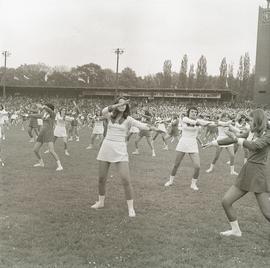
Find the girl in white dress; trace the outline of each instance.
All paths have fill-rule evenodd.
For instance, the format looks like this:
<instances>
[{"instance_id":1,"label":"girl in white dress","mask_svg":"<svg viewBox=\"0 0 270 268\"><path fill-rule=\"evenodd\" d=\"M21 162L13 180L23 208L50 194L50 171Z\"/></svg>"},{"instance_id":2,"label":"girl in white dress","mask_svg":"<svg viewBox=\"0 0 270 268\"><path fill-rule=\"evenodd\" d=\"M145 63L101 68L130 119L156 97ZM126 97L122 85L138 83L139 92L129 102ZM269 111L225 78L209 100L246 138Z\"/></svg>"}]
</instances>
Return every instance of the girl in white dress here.
<instances>
[{"instance_id":1,"label":"girl in white dress","mask_svg":"<svg viewBox=\"0 0 270 268\"><path fill-rule=\"evenodd\" d=\"M235 160L234 153L234 145L232 144L229 145L219 146L216 148L216 150L215 156L211 164L209 169L206 170L207 173L211 173L212 172L217 161L218 160L223 149L224 148L226 149L229 155L230 159L230 174L233 175L238 175L238 174L234 169L234 158ZM219 121L218 122L218 135L217 140L221 140L228 137L226 133L229 129L229 127L232 122L230 119L229 114L225 112L223 113L222 113Z\"/></svg>"},{"instance_id":2,"label":"girl in white dress","mask_svg":"<svg viewBox=\"0 0 270 268\"><path fill-rule=\"evenodd\" d=\"M66 110L65 108L61 108L57 114L55 119L56 123L54 131L54 143L56 142L57 138L63 138L64 145L64 149L65 155L69 156L70 155L68 151L67 140L66 122L67 121L72 121L72 118L68 116L66 116Z\"/></svg>"},{"instance_id":3,"label":"girl in white dress","mask_svg":"<svg viewBox=\"0 0 270 268\"><path fill-rule=\"evenodd\" d=\"M109 168L111 163L115 163L119 174L123 183L126 198L128 207L128 212L130 217L134 217L136 216L133 204L133 199L132 188L130 178L129 164L126 139L129 130L133 125L143 130L155 130L156 128L140 122L129 116L130 112L129 105L129 100L123 97L119 97L116 101L114 105L104 108L102 112L103 116L107 118L108 122L107 133L102 144L97 157L99 161L99 184L98 188L99 196L99 200L91 207L96 209L104 207L105 193L105 186Z\"/></svg>"},{"instance_id":4,"label":"girl in white dress","mask_svg":"<svg viewBox=\"0 0 270 268\"><path fill-rule=\"evenodd\" d=\"M102 116L102 111L99 112L97 112L93 118L89 117L93 120L94 124L94 125L91 137L90 138L90 143L88 147L85 148L88 149L92 149L93 147L94 142L97 137L100 139L100 146L103 140L104 129L103 122L103 121L107 119Z\"/></svg>"},{"instance_id":5,"label":"girl in white dress","mask_svg":"<svg viewBox=\"0 0 270 268\"><path fill-rule=\"evenodd\" d=\"M197 185L197 181L199 176L200 166L200 161L197 138L200 126L206 126L214 123L214 122L202 120L197 118L198 114L198 111L196 107L191 107L187 112L187 117L182 118L182 135L180 139L176 148L177 153L174 165L170 175L169 180L165 184L166 187L172 185L176 174L179 167L183 159L185 154L189 154L190 157L193 163L194 168L194 172L193 177L191 181L191 189L195 190L195 191L199 190Z\"/></svg>"}]
</instances>

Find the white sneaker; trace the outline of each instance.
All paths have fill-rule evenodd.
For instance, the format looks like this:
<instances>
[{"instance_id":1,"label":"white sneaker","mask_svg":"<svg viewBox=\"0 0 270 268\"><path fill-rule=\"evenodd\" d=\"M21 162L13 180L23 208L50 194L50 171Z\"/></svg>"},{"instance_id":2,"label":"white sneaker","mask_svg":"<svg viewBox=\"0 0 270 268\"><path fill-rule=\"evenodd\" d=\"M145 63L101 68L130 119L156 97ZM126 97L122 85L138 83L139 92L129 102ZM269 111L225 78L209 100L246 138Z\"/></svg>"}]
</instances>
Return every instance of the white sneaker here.
<instances>
[{"instance_id":1,"label":"white sneaker","mask_svg":"<svg viewBox=\"0 0 270 268\"><path fill-rule=\"evenodd\" d=\"M65 154L66 156L70 156L69 152L66 150L65 149Z\"/></svg>"},{"instance_id":2,"label":"white sneaker","mask_svg":"<svg viewBox=\"0 0 270 268\"><path fill-rule=\"evenodd\" d=\"M237 232L232 230L226 230L228 231L221 232L220 235L224 236L228 236L226 237L231 236L241 237L242 235L242 233L241 232Z\"/></svg>"},{"instance_id":3,"label":"white sneaker","mask_svg":"<svg viewBox=\"0 0 270 268\"><path fill-rule=\"evenodd\" d=\"M168 150L168 146L166 146L162 149L165 150L169 151Z\"/></svg>"},{"instance_id":4,"label":"white sneaker","mask_svg":"<svg viewBox=\"0 0 270 268\"><path fill-rule=\"evenodd\" d=\"M77 142L80 141L79 137L77 137L76 140Z\"/></svg>"},{"instance_id":5,"label":"white sneaker","mask_svg":"<svg viewBox=\"0 0 270 268\"><path fill-rule=\"evenodd\" d=\"M198 191L199 189L195 183L192 183L190 187L192 189L195 191Z\"/></svg>"},{"instance_id":6,"label":"white sneaker","mask_svg":"<svg viewBox=\"0 0 270 268\"><path fill-rule=\"evenodd\" d=\"M103 208L104 206L104 204L102 204L98 201L93 205L90 207L96 209Z\"/></svg>"},{"instance_id":7,"label":"white sneaker","mask_svg":"<svg viewBox=\"0 0 270 268\"><path fill-rule=\"evenodd\" d=\"M34 142L34 138L31 138L29 141L29 143L33 143Z\"/></svg>"},{"instance_id":8,"label":"white sneaker","mask_svg":"<svg viewBox=\"0 0 270 268\"><path fill-rule=\"evenodd\" d=\"M211 168L210 168L206 170L206 173L210 173L214 170Z\"/></svg>"},{"instance_id":9,"label":"white sneaker","mask_svg":"<svg viewBox=\"0 0 270 268\"><path fill-rule=\"evenodd\" d=\"M44 167L45 166L43 162L37 162L39 163L32 165L35 167Z\"/></svg>"},{"instance_id":10,"label":"white sneaker","mask_svg":"<svg viewBox=\"0 0 270 268\"><path fill-rule=\"evenodd\" d=\"M135 150L137 151L132 152L133 155L138 155L139 153L139 151Z\"/></svg>"},{"instance_id":11,"label":"white sneaker","mask_svg":"<svg viewBox=\"0 0 270 268\"><path fill-rule=\"evenodd\" d=\"M0 161L1 166L3 167L5 165L3 161Z\"/></svg>"},{"instance_id":12,"label":"white sneaker","mask_svg":"<svg viewBox=\"0 0 270 268\"><path fill-rule=\"evenodd\" d=\"M92 145L88 145L90 146L86 147L87 150L92 149L94 147Z\"/></svg>"},{"instance_id":13,"label":"white sneaker","mask_svg":"<svg viewBox=\"0 0 270 268\"><path fill-rule=\"evenodd\" d=\"M67 140L69 141L73 141L73 138L72 137Z\"/></svg>"},{"instance_id":14,"label":"white sneaker","mask_svg":"<svg viewBox=\"0 0 270 268\"><path fill-rule=\"evenodd\" d=\"M230 163L230 160L226 162L227 165L231 164Z\"/></svg>"},{"instance_id":15,"label":"white sneaker","mask_svg":"<svg viewBox=\"0 0 270 268\"><path fill-rule=\"evenodd\" d=\"M134 209L130 209L129 212L129 217L136 217L136 214Z\"/></svg>"},{"instance_id":16,"label":"white sneaker","mask_svg":"<svg viewBox=\"0 0 270 268\"><path fill-rule=\"evenodd\" d=\"M43 152L45 153L43 154L48 154L49 152L49 150L47 150Z\"/></svg>"},{"instance_id":17,"label":"white sneaker","mask_svg":"<svg viewBox=\"0 0 270 268\"><path fill-rule=\"evenodd\" d=\"M168 181L163 185L166 187L171 186L173 183L174 182L170 180Z\"/></svg>"},{"instance_id":18,"label":"white sneaker","mask_svg":"<svg viewBox=\"0 0 270 268\"><path fill-rule=\"evenodd\" d=\"M156 157L155 151L152 151L152 157Z\"/></svg>"},{"instance_id":19,"label":"white sneaker","mask_svg":"<svg viewBox=\"0 0 270 268\"><path fill-rule=\"evenodd\" d=\"M62 166L58 166L56 170L57 171L62 171L63 169L63 167Z\"/></svg>"},{"instance_id":20,"label":"white sneaker","mask_svg":"<svg viewBox=\"0 0 270 268\"><path fill-rule=\"evenodd\" d=\"M233 175L238 176L238 173L234 171L229 174Z\"/></svg>"}]
</instances>

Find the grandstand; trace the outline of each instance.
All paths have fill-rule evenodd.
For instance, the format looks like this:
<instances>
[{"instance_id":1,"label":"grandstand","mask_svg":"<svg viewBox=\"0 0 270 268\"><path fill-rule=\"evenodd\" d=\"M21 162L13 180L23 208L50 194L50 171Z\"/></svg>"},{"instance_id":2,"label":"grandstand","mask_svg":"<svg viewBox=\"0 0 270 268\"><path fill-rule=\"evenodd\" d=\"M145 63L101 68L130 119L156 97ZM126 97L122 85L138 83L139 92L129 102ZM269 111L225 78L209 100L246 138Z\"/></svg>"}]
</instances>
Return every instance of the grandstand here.
<instances>
[{"instance_id":1,"label":"grandstand","mask_svg":"<svg viewBox=\"0 0 270 268\"><path fill-rule=\"evenodd\" d=\"M234 101L237 95L235 92L229 89L184 89L162 88L121 88L117 89L110 87L74 87L52 86L6 86L6 90L7 96L41 96L39 97L48 96L71 97L76 98L103 97L111 97L115 95L120 95L135 98L146 98L150 99L185 100L200 101L204 100L213 101ZM1 91L4 90L0 86Z\"/></svg>"}]
</instances>

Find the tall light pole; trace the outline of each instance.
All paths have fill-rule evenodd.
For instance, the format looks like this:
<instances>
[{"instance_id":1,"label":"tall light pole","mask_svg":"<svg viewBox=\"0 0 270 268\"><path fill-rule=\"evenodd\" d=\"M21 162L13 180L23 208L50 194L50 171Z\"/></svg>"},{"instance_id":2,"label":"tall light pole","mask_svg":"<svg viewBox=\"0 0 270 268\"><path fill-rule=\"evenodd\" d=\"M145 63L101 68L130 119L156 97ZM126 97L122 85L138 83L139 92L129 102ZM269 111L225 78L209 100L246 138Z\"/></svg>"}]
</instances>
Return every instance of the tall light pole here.
<instances>
[{"instance_id":1,"label":"tall light pole","mask_svg":"<svg viewBox=\"0 0 270 268\"><path fill-rule=\"evenodd\" d=\"M4 72L2 80L3 82L3 98L6 98L6 88L5 90L6 84L6 67L7 57L11 55L12 54L8 51L6 50L2 52L2 54L4 57Z\"/></svg>"},{"instance_id":2,"label":"tall light pole","mask_svg":"<svg viewBox=\"0 0 270 268\"><path fill-rule=\"evenodd\" d=\"M118 75L119 59L119 55L123 54L124 52L124 50L119 48L118 48L114 50L114 52L117 56L116 72L116 86L115 95L119 94L118 93L118 79L119 75Z\"/></svg>"}]
</instances>

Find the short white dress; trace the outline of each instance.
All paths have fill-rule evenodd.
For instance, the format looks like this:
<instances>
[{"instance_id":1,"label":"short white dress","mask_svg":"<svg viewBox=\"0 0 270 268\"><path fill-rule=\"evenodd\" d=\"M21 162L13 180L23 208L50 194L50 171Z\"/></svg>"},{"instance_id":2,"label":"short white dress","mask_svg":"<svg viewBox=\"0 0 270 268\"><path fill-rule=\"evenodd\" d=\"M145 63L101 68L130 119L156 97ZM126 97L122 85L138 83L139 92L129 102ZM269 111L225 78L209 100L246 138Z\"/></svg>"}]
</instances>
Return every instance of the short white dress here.
<instances>
[{"instance_id":1,"label":"short white dress","mask_svg":"<svg viewBox=\"0 0 270 268\"><path fill-rule=\"evenodd\" d=\"M66 128L65 123L65 118L60 115L58 112L55 119L56 121L56 123L54 131L54 136L58 138L66 138L67 136Z\"/></svg>"},{"instance_id":2,"label":"short white dress","mask_svg":"<svg viewBox=\"0 0 270 268\"><path fill-rule=\"evenodd\" d=\"M200 123L200 125L205 125L211 122L200 119L194 120L187 118L189 117L185 117L181 120L182 130L182 134L181 138L180 138L176 148L176 151L187 153L199 153L197 137L201 126L196 125L196 121Z\"/></svg>"},{"instance_id":3,"label":"short white dress","mask_svg":"<svg viewBox=\"0 0 270 268\"><path fill-rule=\"evenodd\" d=\"M133 126L135 126L140 129L145 130L149 130L149 127L145 124L140 122L129 116L120 124L118 123L113 123L110 118L112 114L108 111L108 107L103 109L102 113L108 120L108 124L106 137L104 139L97 156L97 160L102 161L113 163L120 162L127 162L129 161L127 149L127 145L126 140L129 129Z\"/></svg>"},{"instance_id":4,"label":"short white dress","mask_svg":"<svg viewBox=\"0 0 270 268\"><path fill-rule=\"evenodd\" d=\"M103 121L98 118L93 119L95 120L92 134L101 135L103 135L104 131Z\"/></svg>"},{"instance_id":5,"label":"short white dress","mask_svg":"<svg viewBox=\"0 0 270 268\"><path fill-rule=\"evenodd\" d=\"M228 126L218 126L218 135L217 140L221 140L225 138L228 138L227 134L224 132L230 129L229 128ZM231 144L229 145L225 145L219 146L224 148L227 147L233 147L234 145L235 144ZM222 124L220 125L226 124L226 122L220 121L218 121L218 124Z\"/></svg>"},{"instance_id":6,"label":"short white dress","mask_svg":"<svg viewBox=\"0 0 270 268\"><path fill-rule=\"evenodd\" d=\"M167 133L167 130L165 125L162 121L161 123L158 123L157 128L162 131L162 132Z\"/></svg>"}]
</instances>

